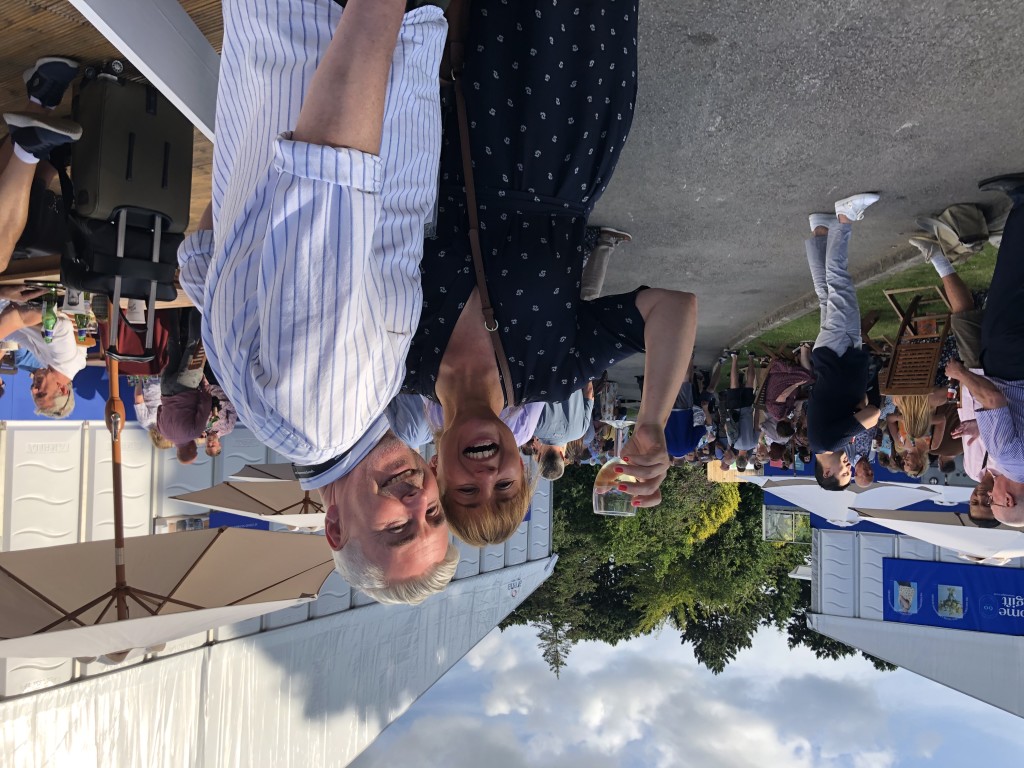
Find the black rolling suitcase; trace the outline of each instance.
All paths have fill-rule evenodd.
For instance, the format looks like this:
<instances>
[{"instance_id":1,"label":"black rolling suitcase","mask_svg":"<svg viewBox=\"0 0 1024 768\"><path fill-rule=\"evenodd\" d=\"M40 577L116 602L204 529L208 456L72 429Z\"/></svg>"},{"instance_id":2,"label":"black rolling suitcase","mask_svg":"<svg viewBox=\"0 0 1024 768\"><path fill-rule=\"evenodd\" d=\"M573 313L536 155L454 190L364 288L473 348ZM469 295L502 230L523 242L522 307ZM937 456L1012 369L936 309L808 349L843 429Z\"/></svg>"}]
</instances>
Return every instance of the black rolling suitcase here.
<instances>
[{"instance_id":1,"label":"black rolling suitcase","mask_svg":"<svg viewBox=\"0 0 1024 768\"><path fill-rule=\"evenodd\" d=\"M191 123L153 86L102 75L84 80L74 98L73 113L83 129L82 138L73 146L72 169L75 186L75 209L81 217L109 220L118 208L126 205L163 214L167 232L180 233L187 229L190 206L194 131Z\"/></svg>"},{"instance_id":2,"label":"black rolling suitcase","mask_svg":"<svg viewBox=\"0 0 1024 768\"><path fill-rule=\"evenodd\" d=\"M74 211L68 218L68 233L62 257L62 283L80 290L108 295L112 300L109 357L144 362L152 358L156 302L176 299L177 250L188 222L191 192L193 130L191 124L153 87L104 75L85 81L75 98L74 115L83 127L83 138L75 145L72 160L73 190ZM147 328L144 355L122 355L117 348L120 298L147 300Z\"/></svg>"}]
</instances>

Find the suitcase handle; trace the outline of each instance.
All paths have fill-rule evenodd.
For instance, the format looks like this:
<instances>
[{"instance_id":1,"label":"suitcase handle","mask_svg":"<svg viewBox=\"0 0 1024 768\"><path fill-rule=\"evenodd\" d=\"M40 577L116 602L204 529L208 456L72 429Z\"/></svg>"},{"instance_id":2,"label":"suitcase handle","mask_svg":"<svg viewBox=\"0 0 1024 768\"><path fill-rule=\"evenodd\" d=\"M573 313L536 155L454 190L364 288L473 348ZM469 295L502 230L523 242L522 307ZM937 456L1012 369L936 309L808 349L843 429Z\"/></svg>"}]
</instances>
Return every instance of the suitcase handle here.
<instances>
[{"instance_id":1,"label":"suitcase handle","mask_svg":"<svg viewBox=\"0 0 1024 768\"><path fill-rule=\"evenodd\" d=\"M158 263L121 259L99 255L93 255L93 269L109 276L137 279L153 282L166 283L174 283L176 269L174 264Z\"/></svg>"}]
</instances>

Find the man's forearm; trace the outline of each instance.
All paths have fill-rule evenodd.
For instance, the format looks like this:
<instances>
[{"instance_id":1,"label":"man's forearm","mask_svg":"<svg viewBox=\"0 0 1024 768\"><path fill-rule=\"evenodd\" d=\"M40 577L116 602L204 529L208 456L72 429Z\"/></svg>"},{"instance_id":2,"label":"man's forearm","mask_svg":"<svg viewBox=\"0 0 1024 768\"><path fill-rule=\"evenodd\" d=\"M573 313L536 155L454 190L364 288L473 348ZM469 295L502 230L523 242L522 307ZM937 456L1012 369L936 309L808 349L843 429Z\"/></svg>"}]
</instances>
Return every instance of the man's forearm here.
<instances>
[{"instance_id":1,"label":"man's forearm","mask_svg":"<svg viewBox=\"0 0 1024 768\"><path fill-rule=\"evenodd\" d=\"M376 155L380 153L387 82L395 47L405 8L405 0L349 0L334 37L309 86L292 136L293 140L334 147L345 147Z\"/></svg>"},{"instance_id":2,"label":"man's forearm","mask_svg":"<svg viewBox=\"0 0 1024 768\"><path fill-rule=\"evenodd\" d=\"M961 383L968 388L972 396L986 409L993 409L1005 407L1008 403L1001 391L986 377L977 375L968 371L964 371L960 379Z\"/></svg>"},{"instance_id":3,"label":"man's forearm","mask_svg":"<svg viewBox=\"0 0 1024 768\"><path fill-rule=\"evenodd\" d=\"M689 369L696 334L697 316L697 299L693 294L655 289L649 289L637 295L637 307L645 321L645 341L646 351L644 389L637 421L643 423L666 424L677 394Z\"/></svg>"}]
</instances>

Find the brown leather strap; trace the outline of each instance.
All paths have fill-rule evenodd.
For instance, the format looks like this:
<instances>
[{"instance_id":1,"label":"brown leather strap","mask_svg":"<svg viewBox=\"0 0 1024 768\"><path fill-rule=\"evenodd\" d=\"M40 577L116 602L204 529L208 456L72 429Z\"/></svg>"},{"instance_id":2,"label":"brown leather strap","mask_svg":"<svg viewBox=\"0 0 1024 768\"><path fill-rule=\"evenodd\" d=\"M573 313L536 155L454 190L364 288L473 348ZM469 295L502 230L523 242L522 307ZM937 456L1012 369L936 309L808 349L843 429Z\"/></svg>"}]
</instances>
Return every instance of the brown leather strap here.
<instances>
[{"instance_id":1,"label":"brown leather strap","mask_svg":"<svg viewBox=\"0 0 1024 768\"><path fill-rule=\"evenodd\" d=\"M489 333L502 381L503 394L507 407L515 404L512 379L487 287L479 236L479 222L470 144L469 127L464 93L462 85L462 73L464 61L464 47L459 34L466 25L455 22L450 27L449 46L452 78L455 92L469 224L468 233L485 328ZM465 2L462 6L468 15L469 2Z\"/></svg>"}]
</instances>

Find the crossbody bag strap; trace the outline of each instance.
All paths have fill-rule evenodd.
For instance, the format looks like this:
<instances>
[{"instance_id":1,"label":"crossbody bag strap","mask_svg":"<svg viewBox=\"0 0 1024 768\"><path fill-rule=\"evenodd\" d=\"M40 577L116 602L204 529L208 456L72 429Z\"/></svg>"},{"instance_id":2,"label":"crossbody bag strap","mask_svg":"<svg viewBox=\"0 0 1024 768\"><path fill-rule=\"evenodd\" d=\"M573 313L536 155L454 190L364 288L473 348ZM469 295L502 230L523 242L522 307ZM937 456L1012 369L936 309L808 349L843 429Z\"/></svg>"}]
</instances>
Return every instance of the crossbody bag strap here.
<instances>
[{"instance_id":1,"label":"crossbody bag strap","mask_svg":"<svg viewBox=\"0 0 1024 768\"><path fill-rule=\"evenodd\" d=\"M453 33L449 41L451 72L455 92L469 225L468 233L476 280L484 319L484 327L489 333L502 380L503 393L507 407L515 404L512 390L512 380L507 357L504 351L487 286L480 243L478 211L471 154L469 128L462 78L464 59L464 47L461 38L469 8L469 1L459 4L464 17L455 20L450 28Z\"/></svg>"}]
</instances>

